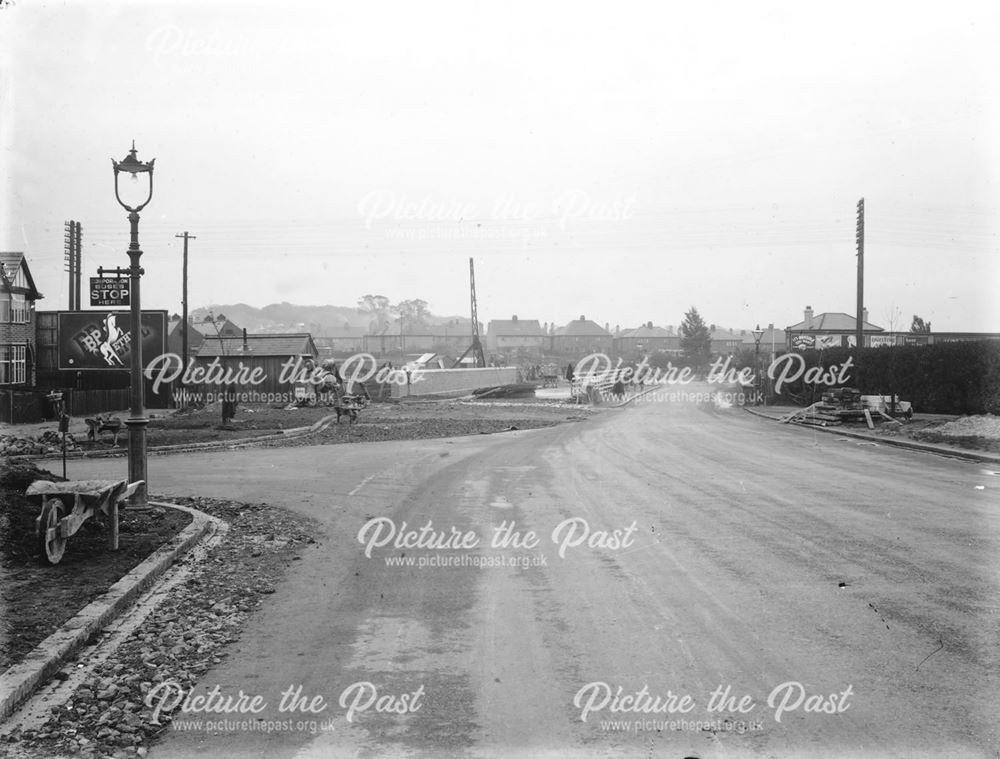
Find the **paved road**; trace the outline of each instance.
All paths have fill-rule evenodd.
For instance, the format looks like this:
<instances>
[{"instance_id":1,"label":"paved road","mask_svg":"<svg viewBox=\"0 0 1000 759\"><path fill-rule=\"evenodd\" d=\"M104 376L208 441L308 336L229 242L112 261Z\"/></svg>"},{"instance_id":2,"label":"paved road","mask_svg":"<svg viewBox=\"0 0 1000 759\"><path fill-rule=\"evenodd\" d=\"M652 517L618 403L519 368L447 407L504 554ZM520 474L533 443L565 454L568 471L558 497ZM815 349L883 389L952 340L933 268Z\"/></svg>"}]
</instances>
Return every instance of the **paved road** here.
<instances>
[{"instance_id":1,"label":"paved road","mask_svg":"<svg viewBox=\"0 0 1000 759\"><path fill-rule=\"evenodd\" d=\"M221 735L175 731L151 754L156 759L188 757L491 756L998 756L998 583L1000 476L984 466L879 446L684 402L659 402L610 411L584 423L542 430L462 439L153 457L149 463L153 491L274 501L321 519L327 532L249 625L229 660L204 676L200 693L218 685L225 695L260 694L269 706L256 718L293 723L268 735L247 730ZM438 549L366 545L358 537L380 543L372 517L387 517L398 532L431 526ZM291 686L328 703L320 714L279 711L280 696ZM536 545L491 547L494 529L506 522L517 532L538 534ZM71 463L73 477L98 476L123 462ZM453 530L479 537L474 549L454 548ZM506 561L509 566L454 566L474 560Z\"/></svg>"}]
</instances>

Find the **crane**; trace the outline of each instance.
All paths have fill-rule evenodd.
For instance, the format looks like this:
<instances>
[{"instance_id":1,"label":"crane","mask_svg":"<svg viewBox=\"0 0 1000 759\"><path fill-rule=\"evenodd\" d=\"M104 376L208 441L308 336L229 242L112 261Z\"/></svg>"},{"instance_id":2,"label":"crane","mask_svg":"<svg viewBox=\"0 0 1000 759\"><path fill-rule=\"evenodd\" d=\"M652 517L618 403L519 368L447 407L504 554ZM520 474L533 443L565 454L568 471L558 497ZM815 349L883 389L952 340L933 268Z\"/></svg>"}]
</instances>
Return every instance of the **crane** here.
<instances>
[{"instance_id":1,"label":"crane","mask_svg":"<svg viewBox=\"0 0 1000 759\"><path fill-rule=\"evenodd\" d=\"M480 337L475 284L474 261L471 256L469 260L470 278L471 304L472 332L472 343L455 362L452 368L456 368L460 366L464 358L471 352L475 363L475 366L479 368L486 368L486 363L485 356Z\"/></svg>"}]
</instances>

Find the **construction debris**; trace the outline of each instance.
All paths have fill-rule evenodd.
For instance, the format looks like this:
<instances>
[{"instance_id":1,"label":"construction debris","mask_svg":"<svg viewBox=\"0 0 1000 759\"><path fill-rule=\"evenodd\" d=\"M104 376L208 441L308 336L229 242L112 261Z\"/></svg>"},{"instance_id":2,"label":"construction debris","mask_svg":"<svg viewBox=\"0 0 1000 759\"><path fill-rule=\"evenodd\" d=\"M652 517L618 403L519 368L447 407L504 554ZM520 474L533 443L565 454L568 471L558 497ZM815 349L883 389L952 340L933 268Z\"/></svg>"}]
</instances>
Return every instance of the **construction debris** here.
<instances>
[{"instance_id":1,"label":"construction debris","mask_svg":"<svg viewBox=\"0 0 1000 759\"><path fill-rule=\"evenodd\" d=\"M7 456L42 455L62 452L62 435L54 431L46 431L37 440L29 437L23 437L15 435L6 435L0 436L0 456ZM66 450L76 450L79 446L72 434L66 434Z\"/></svg>"},{"instance_id":2,"label":"construction debris","mask_svg":"<svg viewBox=\"0 0 1000 759\"><path fill-rule=\"evenodd\" d=\"M875 422L887 421L899 426L898 421L884 411L881 406L864 402L860 392L852 388L838 388L823 393L822 400L803 409L798 409L786 415L779 420L783 423L797 423L824 427L841 425L845 422L864 422L869 429L874 429ZM906 403L906 409L911 414L910 404Z\"/></svg>"}]
</instances>

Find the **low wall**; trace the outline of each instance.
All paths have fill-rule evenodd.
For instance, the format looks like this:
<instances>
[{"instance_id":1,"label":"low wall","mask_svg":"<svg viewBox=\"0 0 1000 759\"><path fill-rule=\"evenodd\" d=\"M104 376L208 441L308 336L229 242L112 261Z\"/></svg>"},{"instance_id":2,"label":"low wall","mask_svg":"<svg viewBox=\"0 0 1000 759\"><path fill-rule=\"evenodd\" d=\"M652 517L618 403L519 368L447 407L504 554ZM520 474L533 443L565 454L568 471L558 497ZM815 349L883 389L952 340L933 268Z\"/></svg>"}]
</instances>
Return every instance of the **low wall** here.
<instances>
[{"instance_id":1,"label":"low wall","mask_svg":"<svg viewBox=\"0 0 1000 759\"><path fill-rule=\"evenodd\" d=\"M469 394L476 389L517 383L517 367L496 368L498 367L482 368L431 369L419 371L418 380L406 385L392 385L392 398L419 396L455 397Z\"/></svg>"}]
</instances>

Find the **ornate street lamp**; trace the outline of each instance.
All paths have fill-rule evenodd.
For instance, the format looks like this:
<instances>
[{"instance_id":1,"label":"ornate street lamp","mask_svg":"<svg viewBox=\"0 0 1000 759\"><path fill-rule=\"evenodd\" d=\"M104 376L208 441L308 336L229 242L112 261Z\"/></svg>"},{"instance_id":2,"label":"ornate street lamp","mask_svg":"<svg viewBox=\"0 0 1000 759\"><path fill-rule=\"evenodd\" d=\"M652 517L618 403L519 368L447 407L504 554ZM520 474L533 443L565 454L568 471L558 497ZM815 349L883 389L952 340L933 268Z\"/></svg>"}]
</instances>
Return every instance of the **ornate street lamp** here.
<instances>
[{"instance_id":1,"label":"ornate street lamp","mask_svg":"<svg viewBox=\"0 0 1000 759\"><path fill-rule=\"evenodd\" d=\"M755 342L755 370L757 389L757 393L754 405L760 405L760 401L762 390L762 381L759 358L759 348L764 332L757 323L755 330L751 331Z\"/></svg>"},{"instance_id":2,"label":"ornate street lamp","mask_svg":"<svg viewBox=\"0 0 1000 759\"><path fill-rule=\"evenodd\" d=\"M152 196L154 159L146 163L139 161L133 140L132 148L122 161L113 161L116 199L127 212L130 225L130 242L128 250L130 265L127 270L130 278L130 312L131 316L130 345L131 366L130 415L126 422L128 433L128 478L130 483L142 481L143 485L137 489L130 502L133 507L145 507L147 502L146 472L147 467L146 430L149 420L145 415L144 399L141 316L140 289L140 277L144 272L139 263L142 252L139 246L138 233L139 213L150 201ZM144 201L134 206L123 201L120 193L119 177L122 172L130 174L133 181L138 182L141 174L148 178L148 190Z\"/></svg>"}]
</instances>

